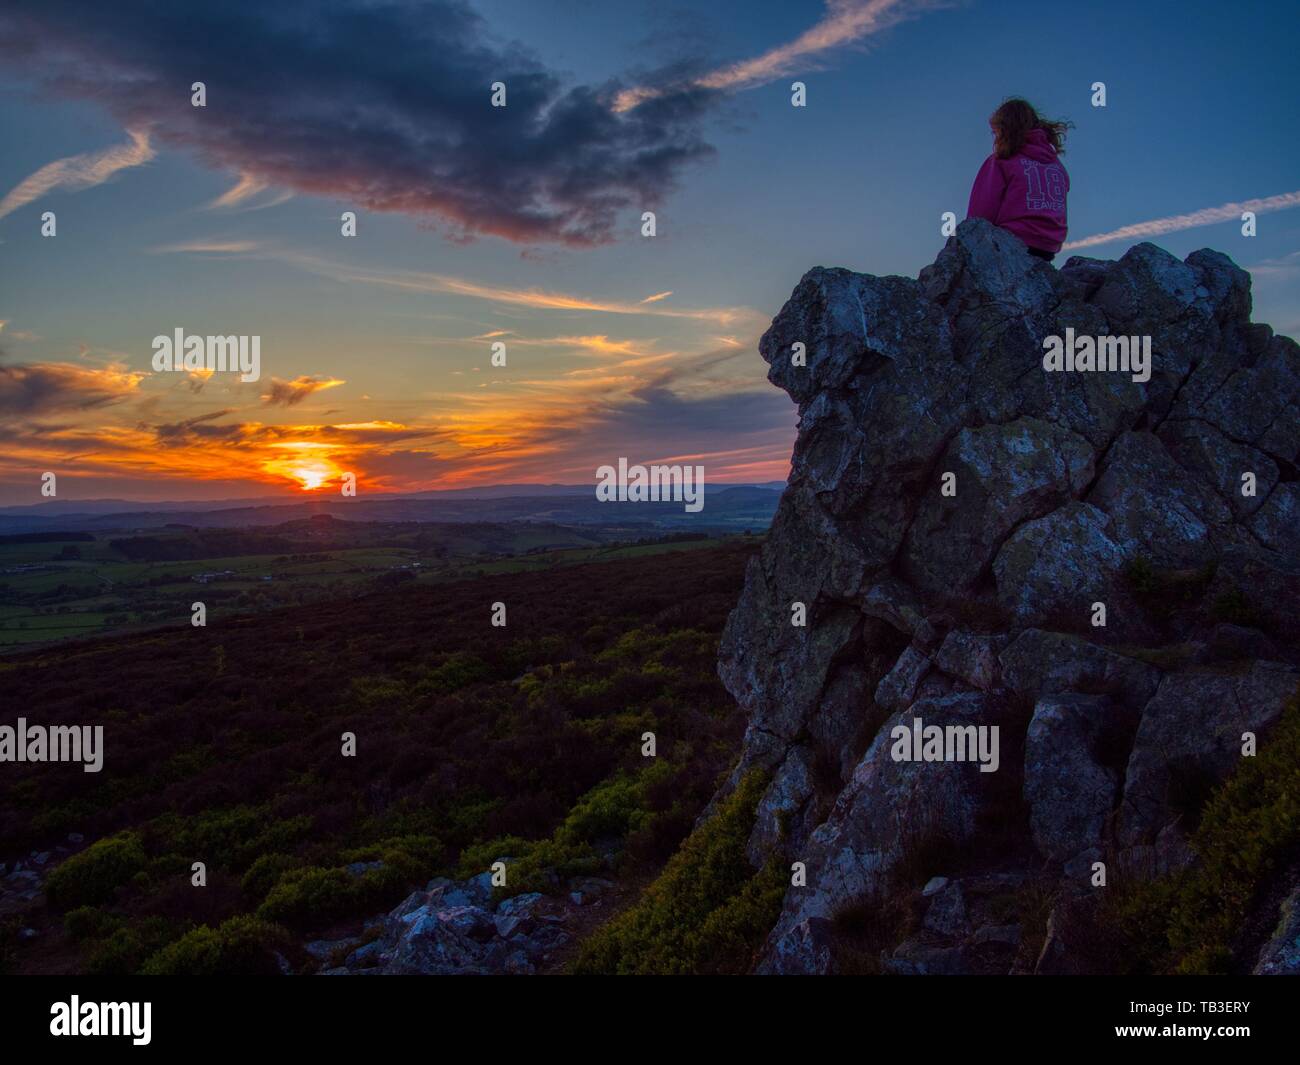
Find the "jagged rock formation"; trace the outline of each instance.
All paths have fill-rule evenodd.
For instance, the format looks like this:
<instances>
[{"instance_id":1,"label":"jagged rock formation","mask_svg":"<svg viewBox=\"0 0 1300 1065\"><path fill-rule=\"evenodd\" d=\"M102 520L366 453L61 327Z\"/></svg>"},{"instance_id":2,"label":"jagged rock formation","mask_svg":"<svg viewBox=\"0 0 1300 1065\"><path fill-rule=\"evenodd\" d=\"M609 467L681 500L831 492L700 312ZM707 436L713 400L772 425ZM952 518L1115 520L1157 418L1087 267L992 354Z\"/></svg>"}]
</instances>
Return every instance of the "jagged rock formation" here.
<instances>
[{"instance_id":1,"label":"jagged rock formation","mask_svg":"<svg viewBox=\"0 0 1300 1065\"><path fill-rule=\"evenodd\" d=\"M1115 263L1074 256L1058 270L1030 256L1015 237L978 219L965 223L918 280L816 268L804 276L760 343L771 381L796 400L801 418L788 489L722 638L719 673L750 718L736 779L757 766L772 774L749 845L755 863L773 847L807 866L808 886L791 888L759 964L760 973L837 970L837 914L903 886L937 847L974 871L931 890L921 931L882 961L892 972L1077 971L1089 963L1069 942L1094 861L1149 877L1190 861L1181 796L1189 781L1221 780L1239 759L1242 732L1266 733L1300 683L1295 623L1300 594L1300 347L1250 319L1250 276L1221 253L1202 249L1181 262L1150 243L1136 246ZM971 761L894 761L889 730L917 718L927 725L1000 726L1000 769L985 774ZM1150 380L1122 372L1045 372L1043 339L1074 335L1151 337ZM1026 960L1017 929L979 900L1041 880L1045 870L1057 900L1042 949ZM955 495L942 493L943 474L955 474ZM806 605L807 625L793 624L795 604ZM1094 603L1105 604L1105 627L1095 625Z\"/></svg>"}]
</instances>

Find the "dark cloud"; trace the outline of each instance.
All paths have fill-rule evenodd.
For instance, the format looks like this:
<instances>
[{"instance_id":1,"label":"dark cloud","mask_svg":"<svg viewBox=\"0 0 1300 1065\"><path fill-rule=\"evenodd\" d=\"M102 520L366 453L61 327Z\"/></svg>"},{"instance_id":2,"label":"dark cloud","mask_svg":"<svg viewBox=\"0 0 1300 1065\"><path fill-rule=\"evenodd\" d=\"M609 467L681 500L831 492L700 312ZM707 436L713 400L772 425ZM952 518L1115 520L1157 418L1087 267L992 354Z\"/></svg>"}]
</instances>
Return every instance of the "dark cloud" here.
<instances>
[{"instance_id":1,"label":"dark cloud","mask_svg":"<svg viewBox=\"0 0 1300 1065\"><path fill-rule=\"evenodd\" d=\"M780 465L788 461L797 421L797 411L787 396L776 391L685 395L653 385L638 390L628 398L596 414L570 434L565 443L566 468L577 454L595 457L592 467L605 463L613 464L621 455L633 462L661 461L676 456L693 456L704 465L711 480L764 479L772 474L751 475L745 467L759 464ZM547 478L550 471L534 470Z\"/></svg>"},{"instance_id":2,"label":"dark cloud","mask_svg":"<svg viewBox=\"0 0 1300 1065\"><path fill-rule=\"evenodd\" d=\"M632 396L632 402L621 405L611 423L621 432L636 434L646 439L695 439L697 444L706 440L709 448L721 450L731 441L777 433L783 438L791 435L798 414L786 395L775 392L724 393L687 399L664 388L652 386L637 390Z\"/></svg>"},{"instance_id":3,"label":"dark cloud","mask_svg":"<svg viewBox=\"0 0 1300 1065\"><path fill-rule=\"evenodd\" d=\"M273 378L269 391L261 397L266 405L294 406L318 391L331 388L345 383L337 379L300 376L290 381Z\"/></svg>"},{"instance_id":4,"label":"dark cloud","mask_svg":"<svg viewBox=\"0 0 1300 1065\"><path fill-rule=\"evenodd\" d=\"M231 410L216 410L178 423L160 424L154 427L154 432L160 441L170 444L193 444L216 441L235 441L245 438L247 434L247 427L241 424L232 424L219 426L207 424L228 414Z\"/></svg>"},{"instance_id":5,"label":"dark cloud","mask_svg":"<svg viewBox=\"0 0 1300 1065\"><path fill-rule=\"evenodd\" d=\"M568 86L520 47L492 45L480 16L459 0L373 4L237 0L202 5L156 0L117 4L94 0L7 0L0 10L0 56L57 96L101 103L128 128L149 128L155 142L195 152L205 164L366 209L426 216L459 238L490 234L523 243L598 244L611 239L620 213L656 206L673 187L682 167L713 152L699 132L701 118L717 95L696 90L658 97L619 115L609 105L620 85ZM508 107L490 107L490 85L499 80L507 85ZM198 80L207 86L207 108L190 107L190 85Z\"/></svg>"},{"instance_id":6,"label":"dark cloud","mask_svg":"<svg viewBox=\"0 0 1300 1065\"><path fill-rule=\"evenodd\" d=\"M53 412L101 407L127 398L135 392L141 375L113 369L96 369L58 363L0 366L0 414L34 416Z\"/></svg>"}]
</instances>

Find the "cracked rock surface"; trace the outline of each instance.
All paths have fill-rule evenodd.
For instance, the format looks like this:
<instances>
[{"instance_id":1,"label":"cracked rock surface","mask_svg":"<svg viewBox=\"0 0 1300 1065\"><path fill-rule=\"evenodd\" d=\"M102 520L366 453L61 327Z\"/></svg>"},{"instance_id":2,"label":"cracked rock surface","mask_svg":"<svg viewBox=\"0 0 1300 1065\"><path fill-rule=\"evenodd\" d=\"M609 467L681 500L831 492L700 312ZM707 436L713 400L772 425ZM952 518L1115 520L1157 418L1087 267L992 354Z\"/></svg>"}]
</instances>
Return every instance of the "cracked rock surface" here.
<instances>
[{"instance_id":1,"label":"cracked rock surface","mask_svg":"<svg viewBox=\"0 0 1300 1065\"><path fill-rule=\"evenodd\" d=\"M1059 269L1032 257L1014 236L981 220L968 220L916 280L817 268L806 273L759 343L770 381L797 402L800 419L789 484L722 637L718 672L749 718L742 756L727 788L755 767L770 774L749 847L753 861L774 847L807 866L807 887L791 887L757 967L765 973L837 971L836 915L864 900L924 887L906 881L935 842L975 866L935 895L917 932L883 962L893 972L1028 971L1014 921L973 904L972 878L1047 876L1058 896L1038 971L1086 971L1068 933L1089 905L1086 874L1096 860L1157 874L1188 862L1185 781L1221 782L1239 759L1242 732L1266 734L1300 684L1296 618L1300 608L1300 347L1250 318L1250 276L1221 253L1203 249L1181 261L1149 243L1135 246L1116 262L1074 256ZM1000 727L1001 766L989 774L971 762L895 761L889 731L916 718L938 725ZM1043 338L1076 335L1151 337L1150 380L1119 371L1045 372ZM1286 940L1261 964L1273 972L1295 952ZM806 605L807 625L791 624L793 603ZM791 357L804 344L806 366Z\"/></svg>"}]
</instances>

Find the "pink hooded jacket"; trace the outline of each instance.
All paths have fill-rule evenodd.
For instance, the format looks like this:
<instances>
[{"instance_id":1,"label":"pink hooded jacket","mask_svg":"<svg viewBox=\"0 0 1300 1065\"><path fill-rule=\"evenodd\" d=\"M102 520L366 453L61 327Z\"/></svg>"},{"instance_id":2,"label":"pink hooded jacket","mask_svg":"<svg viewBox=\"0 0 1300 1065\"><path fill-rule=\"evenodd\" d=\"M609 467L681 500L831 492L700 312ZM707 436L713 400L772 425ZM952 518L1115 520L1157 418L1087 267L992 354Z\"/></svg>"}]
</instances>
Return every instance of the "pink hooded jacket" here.
<instances>
[{"instance_id":1,"label":"pink hooded jacket","mask_svg":"<svg viewBox=\"0 0 1300 1065\"><path fill-rule=\"evenodd\" d=\"M1060 250L1067 234L1066 199L1069 188L1069 178L1045 132L1037 129L1029 131L1021 151L1007 160L990 155L977 174L970 195L967 217L982 217L1014 234L1030 247L1054 254Z\"/></svg>"}]
</instances>

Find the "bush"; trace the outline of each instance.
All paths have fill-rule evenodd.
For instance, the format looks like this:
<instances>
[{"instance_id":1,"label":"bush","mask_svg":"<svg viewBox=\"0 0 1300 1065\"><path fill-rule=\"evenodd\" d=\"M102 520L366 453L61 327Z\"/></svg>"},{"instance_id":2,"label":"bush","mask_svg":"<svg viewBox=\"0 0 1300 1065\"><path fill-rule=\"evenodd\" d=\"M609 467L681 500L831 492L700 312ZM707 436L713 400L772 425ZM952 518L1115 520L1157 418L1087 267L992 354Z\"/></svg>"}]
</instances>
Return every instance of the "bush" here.
<instances>
[{"instance_id":1,"label":"bush","mask_svg":"<svg viewBox=\"0 0 1300 1065\"><path fill-rule=\"evenodd\" d=\"M622 770L597 785L580 798L549 840L531 841L515 836L499 837L466 849L461 855L460 875L467 878L485 872L498 857L509 856L506 887L496 889L496 897L502 898L533 891L550 892L571 877L595 874L605 869L607 862L592 845L598 841L623 840L638 830L653 816L647 806L647 791L671 778L676 771L668 762L657 762L634 776Z\"/></svg>"},{"instance_id":2,"label":"bush","mask_svg":"<svg viewBox=\"0 0 1300 1065\"><path fill-rule=\"evenodd\" d=\"M135 973L146 959L182 934L188 926L180 925L161 917L149 917L131 924L116 928L109 937L96 943L89 953L86 964L86 972L92 975L129 975Z\"/></svg>"},{"instance_id":3,"label":"bush","mask_svg":"<svg viewBox=\"0 0 1300 1065\"><path fill-rule=\"evenodd\" d=\"M190 818L168 813L155 821L154 830L165 845L164 849L207 862L211 866L222 866L237 872L246 869L259 857L267 853L286 852L312 830L313 818L307 814L281 820L271 820L267 806L239 805L218 809L207 810Z\"/></svg>"},{"instance_id":4,"label":"bush","mask_svg":"<svg viewBox=\"0 0 1300 1065\"><path fill-rule=\"evenodd\" d=\"M466 687L472 683L488 678L492 672L488 664L474 654L466 652L454 652L444 662L429 671L415 686L416 694L449 694Z\"/></svg>"},{"instance_id":5,"label":"bush","mask_svg":"<svg viewBox=\"0 0 1300 1065\"><path fill-rule=\"evenodd\" d=\"M431 835L409 834L386 838L377 843L343 852L339 859L342 864L379 860L401 872L409 880L425 879L441 857L443 848L441 842Z\"/></svg>"},{"instance_id":6,"label":"bush","mask_svg":"<svg viewBox=\"0 0 1300 1065\"><path fill-rule=\"evenodd\" d=\"M324 927L343 919L358 916L379 907L391 906L417 881L425 879L431 868L430 856L441 849L436 841L423 837L403 837L348 853L345 860L349 862L379 860L382 864L355 875L343 867L324 868L313 866L287 869L269 890L255 914L259 919L301 930ZM269 878L270 872L265 869L258 879Z\"/></svg>"},{"instance_id":7,"label":"bush","mask_svg":"<svg viewBox=\"0 0 1300 1065\"><path fill-rule=\"evenodd\" d=\"M458 877L469 878L487 871L492 863L502 857L511 859L512 864L529 856L540 844L535 841L529 841L516 836L502 836L473 845L464 849L461 854L458 869Z\"/></svg>"},{"instance_id":8,"label":"bush","mask_svg":"<svg viewBox=\"0 0 1300 1065\"><path fill-rule=\"evenodd\" d=\"M46 882L46 894L51 905L64 909L102 903L111 899L118 888L143 871L147 859L139 835L127 832L100 840L83 851L69 858L51 873Z\"/></svg>"},{"instance_id":9,"label":"bush","mask_svg":"<svg viewBox=\"0 0 1300 1065\"><path fill-rule=\"evenodd\" d=\"M1254 758L1243 758L1234 775L1209 798L1190 843L1200 863L1178 874L1145 883L1125 885L1110 913L1121 941L1115 953L1131 959L1139 970L1188 974L1222 974L1232 970L1236 937L1273 876L1281 870L1300 843L1300 694L1291 699L1271 737Z\"/></svg>"},{"instance_id":10,"label":"bush","mask_svg":"<svg viewBox=\"0 0 1300 1065\"><path fill-rule=\"evenodd\" d=\"M530 841L511 836L493 839L466 849L461 856L459 870L461 878L468 878L490 871L491 864L499 858L507 858L507 881L505 886L494 889L494 897L498 900L529 892L551 893L559 889L563 880L574 876L594 874L602 870L605 862L586 844L557 842L553 839Z\"/></svg>"},{"instance_id":11,"label":"bush","mask_svg":"<svg viewBox=\"0 0 1300 1065\"><path fill-rule=\"evenodd\" d=\"M245 874L241 882L241 891L250 902L260 903L287 871L301 867L303 862L299 859L289 855L275 853L264 855L256 860Z\"/></svg>"},{"instance_id":12,"label":"bush","mask_svg":"<svg viewBox=\"0 0 1300 1065\"><path fill-rule=\"evenodd\" d=\"M298 929L325 926L351 914L356 902L355 878L342 868L308 867L287 871L270 891L255 913L263 921L282 924Z\"/></svg>"},{"instance_id":13,"label":"bush","mask_svg":"<svg viewBox=\"0 0 1300 1065\"><path fill-rule=\"evenodd\" d=\"M124 919L91 906L82 906L68 912L64 919L64 928L71 939L78 942L103 939L111 935L114 930L123 923Z\"/></svg>"},{"instance_id":14,"label":"bush","mask_svg":"<svg viewBox=\"0 0 1300 1065\"><path fill-rule=\"evenodd\" d=\"M555 834L555 840L564 843L578 843L610 838L621 838L640 827L649 812L643 807L648 786L673 774L672 766L666 762L656 762L635 777L625 772L620 772L595 787L577 802Z\"/></svg>"},{"instance_id":15,"label":"bush","mask_svg":"<svg viewBox=\"0 0 1300 1065\"><path fill-rule=\"evenodd\" d=\"M635 906L603 926L585 942L573 969L578 974L687 974L717 971L728 966L747 970L752 951L775 922L785 890L785 876L774 860L756 875L744 853L754 821L756 807L767 781L757 770L748 774L729 798L687 840Z\"/></svg>"},{"instance_id":16,"label":"bush","mask_svg":"<svg viewBox=\"0 0 1300 1065\"><path fill-rule=\"evenodd\" d=\"M788 883L787 868L773 855L758 874L752 877L739 891L707 916L694 945L697 963L696 971L712 973L746 973L753 965L755 952L772 928L779 916Z\"/></svg>"},{"instance_id":17,"label":"bush","mask_svg":"<svg viewBox=\"0 0 1300 1065\"><path fill-rule=\"evenodd\" d=\"M142 975L278 975L281 970L276 954L289 948L289 938L281 927L242 914L224 922L215 930L205 925L195 929L151 956L140 971Z\"/></svg>"}]
</instances>

